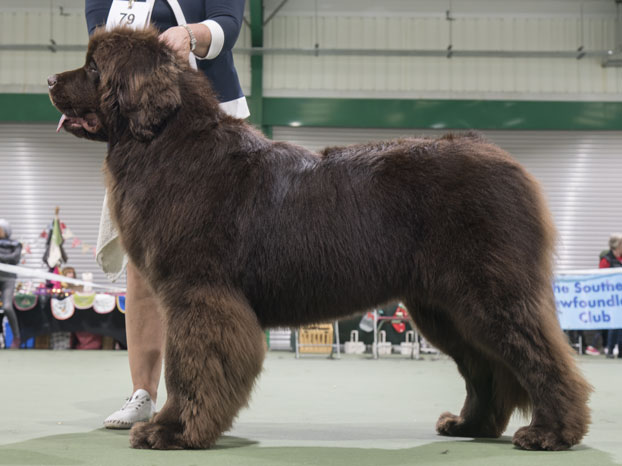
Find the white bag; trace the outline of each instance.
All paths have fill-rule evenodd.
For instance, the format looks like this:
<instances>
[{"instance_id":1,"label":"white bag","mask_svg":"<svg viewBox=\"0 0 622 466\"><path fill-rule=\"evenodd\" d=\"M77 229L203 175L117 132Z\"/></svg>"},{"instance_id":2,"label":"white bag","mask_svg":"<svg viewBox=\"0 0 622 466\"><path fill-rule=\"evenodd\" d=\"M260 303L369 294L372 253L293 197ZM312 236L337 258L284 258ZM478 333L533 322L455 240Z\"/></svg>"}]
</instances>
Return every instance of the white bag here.
<instances>
[{"instance_id":1,"label":"white bag","mask_svg":"<svg viewBox=\"0 0 622 466\"><path fill-rule=\"evenodd\" d=\"M378 355L390 355L392 351L392 345L390 342L386 342L386 331L382 330L381 330L378 335L379 340L377 344L377 349Z\"/></svg>"},{"instance_id":2,"label":"white bag","mask_svg":"<svg viewBox=\"0 0 622 466\"><path fill-rule=\"evenodd\" d=\"M363 354L365 351L365 344L359 340L359 332L356 330L352 330L350 336L350 341L345 342L345 354Z\"/></svg>"},{"instance_id":3,"label":"white bag","mask_svg":"<svg viewBox=\"0 0 622 466\"><path fill-rule=\"evenodd\" d=\"M411 330L406 332L405 337L405 341L400 343L400 353L404 356L408 356L412 355L415 337L414 339L414 331Z\"/></svg>"}]
</instances>

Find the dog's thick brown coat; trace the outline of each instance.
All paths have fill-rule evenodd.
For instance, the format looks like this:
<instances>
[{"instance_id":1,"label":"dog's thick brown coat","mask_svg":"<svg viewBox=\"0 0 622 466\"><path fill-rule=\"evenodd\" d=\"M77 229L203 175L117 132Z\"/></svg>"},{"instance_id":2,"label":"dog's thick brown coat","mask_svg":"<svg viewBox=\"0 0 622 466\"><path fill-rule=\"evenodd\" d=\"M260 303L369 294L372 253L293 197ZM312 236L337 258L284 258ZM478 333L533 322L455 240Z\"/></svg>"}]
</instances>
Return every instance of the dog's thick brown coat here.
<instances>
[{"instance_id":1,"label":"dog's thick brown coat","mask_svg":"<svg viewBox=\"0 0 622 466\"><path fill-rule=\"evenodd\" d=\"M110 206L128 254L158 296L166 313L166 381L169 399L151 422L138 424L131 430L131 445L141 448L206 448L212 446L247 402L264 357L262 328L277 326L293 326L338 318L394 300L402 300L425 338L455 360L466 383L467 398L459 415L442 413L435 428L444 436L499 437L515 409L532 411L532 422L515 433L513 443L525 449L566 449L582 440L590 420L587 402L590 388L579 373L557 320L551 283L554 230L537 182L504 151L473 134L432 139L405 139L326 149L320 155L292 144L269 141L245 122L222 113L205 77L188 69L157 37L155 30L96 32L90 42L85 67L50 78L50 94L55 105L70 117L64 127L78 136L109 142L105 167Z\"/></svg>"}]
</instances>

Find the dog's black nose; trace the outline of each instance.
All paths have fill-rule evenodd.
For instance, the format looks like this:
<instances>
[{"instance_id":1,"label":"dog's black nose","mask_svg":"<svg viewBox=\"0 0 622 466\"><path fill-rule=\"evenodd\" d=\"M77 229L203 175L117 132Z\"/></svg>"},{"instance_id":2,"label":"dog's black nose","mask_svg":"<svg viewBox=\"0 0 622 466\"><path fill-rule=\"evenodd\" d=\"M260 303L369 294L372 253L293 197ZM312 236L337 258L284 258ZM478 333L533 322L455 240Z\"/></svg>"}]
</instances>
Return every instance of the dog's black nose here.
<instances>
[{"instance_id":1,"label":"dog's black nose","mask_svg":"<svg viewBox=\"0 0 622 466\"><path fill-rule=\"evenodd\" d=\"M51 88L55 86L57 82L57 75L55 74L50 76L47 79L48 87Z\"/></svg>"}]
</instances>

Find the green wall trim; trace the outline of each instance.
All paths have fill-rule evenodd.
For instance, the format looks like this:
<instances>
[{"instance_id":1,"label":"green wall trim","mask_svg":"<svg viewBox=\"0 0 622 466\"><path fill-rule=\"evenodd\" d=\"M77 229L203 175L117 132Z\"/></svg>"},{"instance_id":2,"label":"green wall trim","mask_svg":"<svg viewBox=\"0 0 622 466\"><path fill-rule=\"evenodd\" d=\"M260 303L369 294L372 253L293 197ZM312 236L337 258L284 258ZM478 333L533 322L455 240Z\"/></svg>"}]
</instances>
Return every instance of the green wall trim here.
<instances>
[{"instance_id":1,"label":"green wall trim","mask_svg":"<svg viewBox=\"0 0 622 466\"><path fill-rule=\"evenodd\" d=\"M61 115L52 105L47 94L20 94L0 93L0 122L37 122L58 121Z\"/></svg>"},{"instance_id":2,"label":"green wall trim","mask_svg":"<svg viewBox=\"0 0 622 466\"><path fill-rule=\"evenodd\" d=\"M264 98L263 124L275 126L312 126L374 128L403 128L509 130L622 130L622 102L515 101L489 100L433 100L365 99L298 98Z\"/></svg>"},{"instance_id":3,"label":"green wall trim","mask_svg":"<svg viewBox=\"0 0 622 466\"><path fill-rule=\"evenodd\" d=\"M250 57L251 63L251 96L248 98L251 115L249 119L252 124L259 128L264 127L263 118L264 114L263 107L263 55L254 55ZM250 13L251 43L252 47L263 47L263 0L251 0L249 5Z\"/></svg>"},{"instance_id":4,"label":"green wall trim","mask_svg":"<svg viewBox=\"0 0 622 466\"><path fill-rule=\"evenodd\" d=\"M372 128L415 128L420 129L435 128L495 130L622 130L622 102L499 101L475 100L423 100L367 99L289 98L266 98L255 100L250 97L251 112L260 113L261 126L310 126ZM56 122L61 115L52 105L47 94L0 94L0 122Z\"/></svg>"}]
</instances>

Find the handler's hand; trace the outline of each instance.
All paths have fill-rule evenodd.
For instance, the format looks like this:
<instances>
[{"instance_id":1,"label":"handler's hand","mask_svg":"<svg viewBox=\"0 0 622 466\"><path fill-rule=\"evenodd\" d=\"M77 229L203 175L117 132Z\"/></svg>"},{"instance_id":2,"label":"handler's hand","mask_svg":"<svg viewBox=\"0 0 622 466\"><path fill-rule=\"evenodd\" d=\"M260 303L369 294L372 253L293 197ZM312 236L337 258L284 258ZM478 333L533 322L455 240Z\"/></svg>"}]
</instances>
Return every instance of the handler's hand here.
<instances>
[{"instance_id":1,"label":"handler's hand","mask_svg":"<svg viewBox=\"0 0 622 466\"><path fill-rule=\"evenodd\" d=\"M161 34L160 33L159 39L166 43L170 47L182 58L186 60L190 53L190 38L186 28L179 26L175 26L168 29Z\"/></svg>"}]
</instances>

